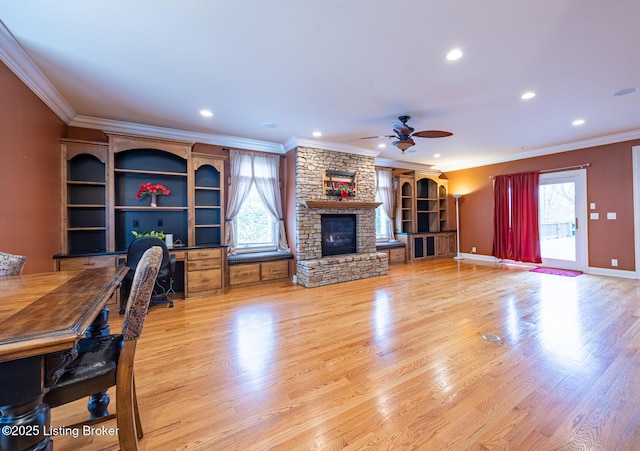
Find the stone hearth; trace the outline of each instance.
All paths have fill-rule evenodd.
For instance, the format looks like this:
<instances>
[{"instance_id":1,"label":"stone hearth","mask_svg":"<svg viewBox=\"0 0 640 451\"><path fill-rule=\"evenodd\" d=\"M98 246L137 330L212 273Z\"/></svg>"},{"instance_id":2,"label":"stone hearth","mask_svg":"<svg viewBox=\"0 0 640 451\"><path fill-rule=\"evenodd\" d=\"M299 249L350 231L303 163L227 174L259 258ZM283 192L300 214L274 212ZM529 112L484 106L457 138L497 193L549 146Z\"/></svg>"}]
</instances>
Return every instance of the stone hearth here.
<instances>
[{"instance_id":1,"label":"stone hearth","mask_svg":"<svg viewBox=\"0 0 640 451\"><path fill-rule=\"evenodd\" d=\"M297 283L306 287L313 287L387 274L388 268L388 254L376 252L375 213L375 165L373 157L311 148L298 147L296 155L296 203L297 237L296 242L297 268ZM321 227L321 218L322 214L356 214L356 253L322 257ZM357 171L357 193L355 197L339 201L334 197L326 195L323 188L322 174L328 169L343 171Z\"/></svg>"}]
</instances>

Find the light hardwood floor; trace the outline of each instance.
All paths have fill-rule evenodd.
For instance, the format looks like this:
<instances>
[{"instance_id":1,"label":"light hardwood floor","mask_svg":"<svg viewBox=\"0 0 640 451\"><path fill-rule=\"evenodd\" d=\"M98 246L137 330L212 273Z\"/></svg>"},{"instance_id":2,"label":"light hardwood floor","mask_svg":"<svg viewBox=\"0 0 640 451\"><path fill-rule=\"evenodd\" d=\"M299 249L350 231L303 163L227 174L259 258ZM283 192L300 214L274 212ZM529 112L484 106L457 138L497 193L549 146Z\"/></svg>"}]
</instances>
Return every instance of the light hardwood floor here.
<instances>
[{"instance_id":1,"label":"light hardwood floor","mask_svg":"<svg viewBox=\"0 0 640 451\"><path fill-rule=\"evenodd\" d=\"M141 450L335 450L339 449L500 450L640 450L640 281L588 275L571 278L466 261L443 260L405 265L392 265L387 276L310 289L284 284L232 290L225 295L177 302L174 308L154 307L150 312L137 350L136 381L145 436L140 442ZM54 437L55 450L117 450L117 437ZM85 401L53 409L53 425L70 424L85 415ZM486 333L500 336L500 343L482 339ZM121 320L115 312L112 326L119 329Z\"/></svg>"}]
</instances>

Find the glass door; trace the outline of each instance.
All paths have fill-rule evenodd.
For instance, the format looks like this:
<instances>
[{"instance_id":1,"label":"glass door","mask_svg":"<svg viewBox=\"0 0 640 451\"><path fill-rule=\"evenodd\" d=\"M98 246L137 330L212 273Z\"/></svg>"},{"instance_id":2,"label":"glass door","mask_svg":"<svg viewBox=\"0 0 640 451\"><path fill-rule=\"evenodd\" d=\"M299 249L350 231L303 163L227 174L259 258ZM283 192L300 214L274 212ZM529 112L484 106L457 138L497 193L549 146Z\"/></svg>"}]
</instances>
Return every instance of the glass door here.
<instances>
[{"instance_id":1,"label":"glass door","mask_svg":"<svg viewBox=\"0 0 640 451\"><path fill-rule=\"evenodd\" d=\"M573 270L586 270L587 243L586 236L586 170L567 171L545 174L541 174L539 192L539 221L541 252L544 266Z\"/></svg>"}]
</instances>

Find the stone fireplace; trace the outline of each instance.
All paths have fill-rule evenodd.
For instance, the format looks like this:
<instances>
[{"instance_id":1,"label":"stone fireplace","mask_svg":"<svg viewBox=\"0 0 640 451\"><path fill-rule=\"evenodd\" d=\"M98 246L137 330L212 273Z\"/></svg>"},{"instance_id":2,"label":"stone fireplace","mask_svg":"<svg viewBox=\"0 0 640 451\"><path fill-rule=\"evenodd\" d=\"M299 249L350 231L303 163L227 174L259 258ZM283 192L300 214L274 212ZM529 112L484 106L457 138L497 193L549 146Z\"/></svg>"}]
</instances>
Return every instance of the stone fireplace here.
<instances>
[{"instance_id":1,"label":"stone fireplace","mask_svg":"<svg viewBox=\"0 0 640 451\"><path fill-rule=\"evenodd\" d=\"M374 157L298 146L296 154L296 252L297 260L296 269L297 283L306 287L313 287L387 274L388 267L387 253L376 252L375 215L375 169ZM344 215L354 218L355 222L354 252L331 255L323 255L322 217L334 217ZM323 182L323 175L327 170L348 171L357 171L357 187L355 195L341 201L335 196L327 195Z\"/></svg>"}]
</instances>

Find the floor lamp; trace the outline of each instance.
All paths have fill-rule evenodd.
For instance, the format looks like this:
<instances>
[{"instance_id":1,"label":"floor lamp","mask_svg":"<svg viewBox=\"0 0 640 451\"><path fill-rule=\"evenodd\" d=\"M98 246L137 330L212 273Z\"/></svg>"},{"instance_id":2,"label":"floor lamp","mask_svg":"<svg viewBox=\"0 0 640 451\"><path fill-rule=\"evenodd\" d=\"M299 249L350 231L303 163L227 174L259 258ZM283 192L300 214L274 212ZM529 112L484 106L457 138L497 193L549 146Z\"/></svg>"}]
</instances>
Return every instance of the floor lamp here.
<instances>
[{"instance_id":1,"label":"floor lamp","mask_svg":"<svg viewBox=\"0 0 640 451\"><path fill-rule=\"evenodd\" d=\"M460 194L453 194L452 196L456 202L456 246L457 252L454 260L464 260L460 253L460 233L459 228L460 230L459 215L459 199L463 196Z\"/></svg>"}]
</instances>

